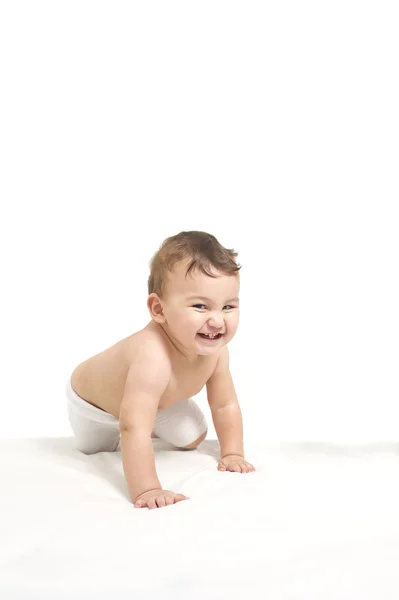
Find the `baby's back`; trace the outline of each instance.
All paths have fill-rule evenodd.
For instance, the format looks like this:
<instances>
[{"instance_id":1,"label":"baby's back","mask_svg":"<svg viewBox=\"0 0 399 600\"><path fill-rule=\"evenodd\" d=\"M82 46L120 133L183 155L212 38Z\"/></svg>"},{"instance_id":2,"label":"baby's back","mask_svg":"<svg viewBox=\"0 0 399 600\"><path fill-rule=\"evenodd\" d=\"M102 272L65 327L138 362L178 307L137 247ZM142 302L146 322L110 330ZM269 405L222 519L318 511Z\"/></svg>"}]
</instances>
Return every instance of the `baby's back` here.
<instances>
[{"instance_id":1,"label":"baby's back","mask_svg":"<svg viewBox=\"0 0 399 600\"><path fill-rule=\"evenodd\" d=\"M171 367L171 374L168 386L160 399L158 409L165 408L177 401L194 396L200 392L215 369L217 356L199 356L195 365L189 365L179 354L168 339L160 326L152 320L145 328L125 338L108 348L79 364L72 373L71 380L72 387L77 394L85 400L119 419L119 411L124 392L127 375L137 353L138 347L143 344L151 343L154 348L154 353L166 353L170 361ZM154 355L154 378L156 375L156 355Z\"/></svg>"}]
</instances>

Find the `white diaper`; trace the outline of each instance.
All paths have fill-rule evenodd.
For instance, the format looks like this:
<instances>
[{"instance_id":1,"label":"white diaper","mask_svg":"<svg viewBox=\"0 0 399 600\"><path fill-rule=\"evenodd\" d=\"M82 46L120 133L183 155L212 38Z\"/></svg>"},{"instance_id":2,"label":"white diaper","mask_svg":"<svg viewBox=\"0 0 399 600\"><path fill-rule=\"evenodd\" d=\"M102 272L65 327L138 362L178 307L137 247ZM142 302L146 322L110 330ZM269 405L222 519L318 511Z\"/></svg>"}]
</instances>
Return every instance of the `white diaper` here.
<instances>
[{"instance_id":1,"label":"white diaper","mask_svg":"<svg viewBox=\"0 0 399 600\"><path fill-rule=\"evenodd\" d=\"M67 407L68 416L75 438L75 445L77 449L86 454L91 454L99 452L111 452L117 450L120 440L119 420L112 415L96 407L82 399L72 388L69 378L66 385ZM157 411L153 432L162 440L175 446L182 448L191 444L207 431L207 424L204 414L191 397L177 402L171 406Z\"/></svg>"}]
</instances>

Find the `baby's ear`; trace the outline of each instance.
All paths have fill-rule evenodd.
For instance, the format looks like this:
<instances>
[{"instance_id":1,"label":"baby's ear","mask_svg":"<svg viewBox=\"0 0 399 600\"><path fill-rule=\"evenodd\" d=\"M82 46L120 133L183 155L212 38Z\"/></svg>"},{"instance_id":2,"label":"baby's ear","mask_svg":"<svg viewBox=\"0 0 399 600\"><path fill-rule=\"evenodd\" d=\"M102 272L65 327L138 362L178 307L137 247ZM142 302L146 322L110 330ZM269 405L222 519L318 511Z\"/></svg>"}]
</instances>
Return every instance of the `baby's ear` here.
<instances>
[{"instance_id":1,"label":"baby's ear","mask_svg":"<svg viewBox=\"0 0 399 600\"><path fill-rule=\"evenodd\" d=\"M162 304L160 299L156 293L151 293L148 297L147 302L147 306L150 313L151 318L155 321L159 323L165 323L165 317L163 313L163 309Z\"/></svg>"}]
</instances>

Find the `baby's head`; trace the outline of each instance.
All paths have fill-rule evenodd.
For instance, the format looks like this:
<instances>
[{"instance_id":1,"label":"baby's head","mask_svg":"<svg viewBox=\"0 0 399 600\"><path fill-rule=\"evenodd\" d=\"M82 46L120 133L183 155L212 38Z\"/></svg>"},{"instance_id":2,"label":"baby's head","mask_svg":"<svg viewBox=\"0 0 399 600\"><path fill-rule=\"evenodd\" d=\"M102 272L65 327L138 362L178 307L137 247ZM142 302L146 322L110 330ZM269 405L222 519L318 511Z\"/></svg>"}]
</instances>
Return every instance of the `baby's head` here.
<instances>
[{"instance_id":1,"label":"baby's head","mask_svg":"<svg viewBox=\"0 0 399 600\"><path fill-rule=\"evenodd\" d=\"M160 324L174 345L188 358L197 355L210 355L218 351L233 338L237 330L239 318L239 305L240 267L236 262L237 252L224 248L212 234L199 231L184 231L165 240L150 261L150 275L148 281L148 295L147 305L152 319ZM215 340L205 338L201 334L219 334Z\"/></svg>"}]
</instances>

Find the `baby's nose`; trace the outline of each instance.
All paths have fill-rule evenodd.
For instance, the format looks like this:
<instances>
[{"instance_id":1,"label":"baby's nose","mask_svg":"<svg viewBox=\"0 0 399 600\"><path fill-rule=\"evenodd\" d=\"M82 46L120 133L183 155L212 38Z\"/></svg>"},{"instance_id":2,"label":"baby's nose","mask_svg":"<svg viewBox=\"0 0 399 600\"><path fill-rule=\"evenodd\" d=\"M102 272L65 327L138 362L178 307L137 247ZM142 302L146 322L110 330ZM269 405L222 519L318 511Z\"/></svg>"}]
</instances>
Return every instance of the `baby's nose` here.
<instances>
[{"instance_id":1,"label":"baby's nose","mask_svg":"<svg viewBox=\"0 0 399 600\"><path fill-rule=\"evenodd\" d=\"M214 315L210 318L210 322L214 328L219 329L223 327L223 316L221 315Z\"/></svg>"}]
</instances>

